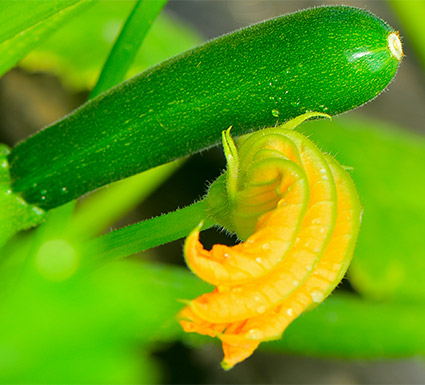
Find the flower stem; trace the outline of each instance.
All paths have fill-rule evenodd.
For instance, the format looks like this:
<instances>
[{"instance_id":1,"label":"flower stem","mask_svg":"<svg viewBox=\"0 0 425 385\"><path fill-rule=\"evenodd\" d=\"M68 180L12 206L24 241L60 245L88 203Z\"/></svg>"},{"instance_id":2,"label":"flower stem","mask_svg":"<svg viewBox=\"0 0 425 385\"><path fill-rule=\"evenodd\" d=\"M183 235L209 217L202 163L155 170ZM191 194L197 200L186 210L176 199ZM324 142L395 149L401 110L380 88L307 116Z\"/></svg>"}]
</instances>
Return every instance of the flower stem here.
<instances>
[{"instance_id":1,"label":"flower stem","mask_svg":"<svg viewBox=\"0 0 425 385\"><path fill-rule=\"evenodd\" d=\"M179 239L188 235L199 223L203 222L202 230L213 226L215 223L209 215L206 200L202 200L191 205L178 210L131 225L106 234L86 243L87 256L83 261L82 272L88 272L106 263Z\"/></svg>"}]
</instances>

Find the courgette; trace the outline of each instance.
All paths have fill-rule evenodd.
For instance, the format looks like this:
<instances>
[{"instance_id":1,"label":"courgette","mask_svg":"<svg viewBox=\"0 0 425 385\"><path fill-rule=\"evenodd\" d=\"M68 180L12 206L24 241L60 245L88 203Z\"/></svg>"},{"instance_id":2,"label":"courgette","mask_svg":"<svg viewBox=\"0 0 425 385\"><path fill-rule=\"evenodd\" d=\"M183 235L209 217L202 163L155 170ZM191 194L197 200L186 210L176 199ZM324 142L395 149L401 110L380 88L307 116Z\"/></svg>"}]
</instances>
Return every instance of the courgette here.
<instances>
[{"instance_id":1,"label":"courgette","mask_svg":"<svg viewBox=\"0 0 425 385\"><path fill-rule=\"evenodd\" d=\"M305 10L269 20L215 39L155 66L90 101L64 119L46 128L20 144L11 151L9 158L12 188L28 202L45 209L56 207L101 186L217 144L223 130L233 125L232 133L236 136L258 129L276 124L310 111L316 111L334 115L357 107L376 97L389 83L395 74L402 56L401 44L397 33L386 23L367 11L347 6L325 6Z\"/></svg>"}]
</instances>

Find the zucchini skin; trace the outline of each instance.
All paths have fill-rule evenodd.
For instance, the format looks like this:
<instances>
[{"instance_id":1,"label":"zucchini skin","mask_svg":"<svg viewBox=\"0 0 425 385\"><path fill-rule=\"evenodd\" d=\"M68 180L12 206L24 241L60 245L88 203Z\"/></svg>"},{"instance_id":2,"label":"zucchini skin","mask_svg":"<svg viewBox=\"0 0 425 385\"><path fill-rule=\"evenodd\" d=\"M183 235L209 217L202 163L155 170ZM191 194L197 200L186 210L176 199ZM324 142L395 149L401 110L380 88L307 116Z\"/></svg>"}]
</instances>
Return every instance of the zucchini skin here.
<instances>
[{"instance_id":1,"label":"zucchini skin","mask_svg":"<svg viewBox=\"0 0 425 385\"><path fill-rule=\"evenodd\" d=\"M389 83L396 73L399 63L388 48L388 36L393 30L389 25L369 12L357 8L344 6L325 6L305 10L266 21L213 40L153 67L90 101L62 120L46 128L15 147L9 156L10 170L13 190L29 202L45 209L54 208L101 186L209 147L220 142L221 131L233 125L232 133L236 136L253 130L272 126L309 111L316 111L334 115L353 109L376 97Z\"/></svg>"}]
</instances>

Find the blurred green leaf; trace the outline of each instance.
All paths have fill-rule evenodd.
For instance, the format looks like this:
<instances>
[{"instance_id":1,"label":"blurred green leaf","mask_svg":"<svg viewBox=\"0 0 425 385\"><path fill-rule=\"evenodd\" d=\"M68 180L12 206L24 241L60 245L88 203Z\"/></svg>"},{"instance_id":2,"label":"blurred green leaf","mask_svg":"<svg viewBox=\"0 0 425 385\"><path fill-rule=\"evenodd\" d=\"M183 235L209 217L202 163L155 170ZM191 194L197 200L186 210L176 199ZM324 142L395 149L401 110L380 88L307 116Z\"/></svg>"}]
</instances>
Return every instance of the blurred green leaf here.
<instances>
[{"instance_id":1,"label":"blurred green leaf","mask_svg":"<svg viewBox=\"0 0 425 385\"><path fill-rule=\"evenodd\" d=\"M29 70L44 70L56 73L69 85L77 89L91 89L94 85L104 62L123 21L130 11L133 2L114 0L100 0L92 8L69 23L48 40L42 44L20 64ZM128 78L157 63L199 44L203 40L196 32L183 23L163 12L156 20L143 44L143 49L139 51L131 69L127 74Z\"/></svg>"},{"instance_id":2,"label":"blurred green leaf","mask_svg":"<svg viewBox=\"0 0 425 385\"><path fill-rule=\"evenodd\" d=\"M70 237L77 237L83 239L88 239L99 234L113 224L146 198L179 167L182 162L173 162L149 170L126 179L108 185L95 192L82 200L73 216L71 218L66 229Z\"/></svg>"},{"instance_id":3,"label":"blurred green leaf","mask_svg":"<svg viewBox=\"0 0 425 385\"><path fill-rule=\"evenodd\" d=\"M310 312L302 315L290 325L283 335L282 339L264 345L263 348L278 352L288 352L325 357L331 357L357 359L382 359L419 356L425 356L425 331L423 327L425 323L425 307L411 304L381 304L362 300L357 296L347 295L333 295L317 308Z\"/></svg>"},{"instance_id":4,"label":"blurred green leaf","mask_svg":"<svg viewBox=\"0 0 425 385\"><path fill-rule=\"evenodd\" d=\"M19 231L29 228L38 224L43 220L45 212L37 207L27 204L19 195L12 193L7 156L10 152L9 148L1 143L0 146L0 230L0 257L1 255L1 249L8 240Z\"/></svg>"},{"instance_id":5,"label":"blurred green leaf","mask_svg":"<svg viewBox=\"0 0 425 385\"><path fill-rule=\"evenodd\" d=\"M0 382L22 382L123 383L127 382L150 383L158 380L158 369L146 354L146 350L157 349L161 342L178 338L193 342L193 336L183 333L174 317L183 305L177 300L192 298L213 289L185 269L137 262L129 260L110 264L81 280L69 280L61 283L48 281L36 265L40 262L36 259L30 263L33 271L31 278L21 282L0 306L3 315L0 320ZM316 309L303 315L290 326L281 340L262 345L264 349L332 357L361 358L379 358L402 357L425 354L425 333L422 327L425 321L425 311L423 307L410 304L379 304L362 300L355 295L332 295ZM198 341L212 341L209 337Z\"/></svg>"},{"instance_id":6,"label":"blurred green leaf","mask_svg":"<svg viewBox=\"0 0 425 385\"><path fill-rule=\"evenodd\" d=\"M123 81L135 58L139 49L148 33L152 25L163 8L166 4L168 0L158 0L154 1L144 0L137 0L131 12L124 23L116 40L112 47L95 86L90 93L90 99L98 95Z\"/></svg>"},{"instance_id":7,"label":"blurred green leaf","mask_svg":"<svg viewBox=\"0 0 425 385\"><path fill-rule=\"evenodd\" d=\"M279 351L286 351L319 356L354 358L381 358L406 357L425 354L425 332L422 326L425 321L425 307L412 304L378 303L364 300L357 296L339 293L333 295L311 312L305 313L290 325L281 340L264 344L263 348ZM182 306L177 299L191 299L203 293L210 291L212 287L201 281L185 269L173 267L127 261L123 263L114 263L100 270L97 278L100 285L114 282L111 276L125 272L126 282L120 282L120 286L127 287L129 292L134 293L134 306L139 312L139 323L143 325L143 335L153 342L166 339L180 337L189 341L196 340L197 335L183 333L175 319L175 315ZM109 284L111 292L117 291L117 286ZM201 337L197 340L211 342L211 338ZM143 292L150 294L144 297L138 294ZM123 294L117 293L117 297Z\"/></svg>"},{"instance_id":8,"label":"blurred green leaf","mask_svg":"<svg viewBox=\"0 0 425 385\"><path fill-rule=\"evenodd\" d=\"M1 304L2 317L0 334L2 342L0 357L0 378L3 383L15 382L24 383L120 383L136 382L139 378L138 358L133 350L130 331L125 321L127 314L123 305L119 306L113 300L109 301L101 289L92 283L86 282L74 287L58 287L28 282L12 295L7 302ZM111 306L115 306L115 311L111 311Z\"/></svg>"},{"instance_id":9,"label":"blurred green leaf","mask_svg":"<svg viewBox=\"0 0 425 385\"><path fill-rule=\"evenodd\" d=\"M424 71L425 71L425 47L423 43L423 36L425 36L425 26L423 21L425 17L425 2L422 0L411 0L407 1L403 0L390 0L389 2L393 9L397 18L401 21L403 29L407 34L408 38L420 60L421 60Z\"/></svg>"},{"instance_id":10,"label":"blurred green leaf","mask_svg":"<svg viewBox=\"0 0 425 385\"><path fill-rule=\"evenodd\" d=\"M70 18L86 9L92 2L92 0L86 1L67 0L65 1L33 1L0 1L0 25L2 26L0 34L0 56L2 59L0 65L0 76L12 67L40 42L46 38L55 30L60 27Z\"/></svg>"},{"instance_id":11,"label":"blurred green leaf","mask_svg":"<svg viewBox=\"0 0 425 385\"><path fill-rule=\"evenodd\" d=\"M352 174L365 210L358 242L350 272L351 281L361 293L375 299L396 299L406 301L425 301L424 275L425 269L425 181L423 177L425 168L425 138L407 132L401 128L392 125L370 120L336 118L333 122L321 121L308 122L299 129L310 136L323 150L335 155L342 164L354 168Z\"/></svg>"},{"instance_id":12,"label":"blurred green leaf","mask_svg":"<svg viewBox=\"0 0 425 385\"><path fill-rule=\"evenodd\" d=\"M147 349L158 340L171 338L180 330L174 316L181 306L177 298L185 298L205 287L186 272L163 267L148 266L132 261L109 265L84 279L53 282L40 272L40 259L36 257L30 264L32 272L16 283L15 287L0 304L0 382L5 383L151 383L158 381L158 370L146 354Z\"/></svg>"},{"instance_id":13,"label":"blurred green leaf","mask_svg":"<svg viewBox=\"0 0 425 385\"><path fill-rule=\"evenodd\" d=\"M403 357L425 355L425 331L423 327L425 320L425 307L414 304L378 303L364 300L357 296L339 293L331 296L322 304L312 311L302 315L289 326L280 340L262 344L262 348L278 352L291 352L301 354L307 354L324 357L335 357L355 359L364 358L373 359ZM212 289L188 272L178 268L162 267L147 264L139 267L139 271L146 269L142 279L147 286L151 287L151 293L162 293L159 298L156 321L158 325L168 325L161 319L164 314L164 308L173 312L178 310L181 306L176 306L175 298L186 298L191 299ZM201 343L214 341L210 338L193 334L184 334L176 323L170 323L171 330L176 329L176 333L170 336L180 336L185 341ZM168 296L165 288L169 287ZM157 338L157 333L152 337Z\"/></svg>"},{"instance_id":14,"label":"blurred green leaf","mask_svg":"<svg viewBox=\"0 0 425 385\"><path fill-rule=\"evenodd\" d=\"M73 5L79 2L81 0L60 0L38 1L30 0L24 1L4 0L0 2L0 23L1 27L0 34L0 44L14 37L24 31L47 19L60 11Z\"/></svg>"},{"instance_id":15,"label":"blurred green leaf","mask_svg":"<svg viewBox=\"0 0 425 385\"><path fill-rule=\"evenodd\" d=\"M186 269L174 266L151 263L144 263L133 260L124 260L109 264L92 274L91 280L97 283L99 287L108 287L109 298L113 298L119 303L123 302L122 292L126 293L124 299L134 312L134 324L138 327L137 336L142 341L155 343L159 340L174 338L183 332L176 320L177 313L185 305L180 301L195 297L214 288L197 278Z\"/></svg>"}]
</instances>

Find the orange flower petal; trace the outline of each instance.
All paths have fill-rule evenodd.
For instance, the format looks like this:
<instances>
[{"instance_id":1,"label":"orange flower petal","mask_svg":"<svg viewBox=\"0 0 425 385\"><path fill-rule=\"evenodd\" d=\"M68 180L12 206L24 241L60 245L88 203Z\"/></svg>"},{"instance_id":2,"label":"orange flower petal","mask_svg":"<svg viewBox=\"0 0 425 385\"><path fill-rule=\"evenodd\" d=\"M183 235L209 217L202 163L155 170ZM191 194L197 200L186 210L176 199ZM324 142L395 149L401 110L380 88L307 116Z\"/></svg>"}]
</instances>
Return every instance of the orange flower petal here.
<instances>
[{"instance_id":1,"label":"orange flower petal","mask_svg":"<svg viewBox=\"0 0 425 385\"><path fill-rule=\"evenodd\" d=\"M218 323L235 322L264 313L290 295L311 273L321 256L334 229L336 210L336 195L335 186L331 172L323 155L311 144L308 148L305 144L300 151L301 160L306 172L311 191L310 196L309 206L303 219L302 226L292 247L285 258L279 262L277 269L271 269L266 279L255 279L248 283L241 286L235 286L227 290L220 290L202 296L192 301L190 305L195 313L200 317ZM279 249L274 248L270 236L285 218L280 217L280 206L270 216L267 225L269 232L264 232L264 238L260 239L258 245L244 243L252 249L274 250L278 253ZM299 133L289 132L288 136L300 145L303 139ZM265 249L265 244L270 249Z\"/></svg>"},{"instance_id":2,"label":"orange flower petal","mask_svg":"<svg viewBox=\"0 0 425 385\"><path fill-rule=\"evenodd\" d=\"M232 196L229 215L230 221L237 232L246 241L232 247L217 245L207 252L199 241L199 230L194 230L187 239L185 246L185 257L190 268L203 279L216 285L216 289L193 300L180 312L180 321L185 331L215 336L222 341L224 354L223 367L227 369L251 355L261 341L279 338L287 326L301 313L324 299L338 283L347 269L353 250L359 226L361 210L353 183L349 177L334 159L324 155L307 139L298 133L277 127L242 138L238 154L232 157L232 172L238 180L232 180ZM298 117L297 122L306 118Z\"/></svg>"},{"instance_id":3,"label":"orange flower petal","mask_svg":"<svg viewBox=\"0 0 425 385\"><path fill-rule=\"evenodd\" d=\"M303 312L313 305L323 301L335 287L344 275L351 259L360 223L361 210L353 184L344 171L334 160L330 160L331 167L337 186L337 198L338 208L336 226L334 232L325 252L314 271L301 287L289 297L267 313L236 323L231 324L233 328L227 327L225 331L225 338L219 336L223 341L230 342L236 347L239 343L243 345L247 339L262 341L279 338L288 325Z\"/></svg>"},{"instance_id":4,"label":"orange flower petal","mask_svg":"<svg viewBox=\"0 0 425 385\"><path fill-rule=\"evenodd\" d=\"M277 185L273 186L274 205L275 209L259 219L255 233L244 242L232 247L221 245L214 245L210 251L204 250L202 245L199 241L199 230L195 229L188 237L185 244L185 253L186 263L193 272L205 281L218 286L225 285L239 285L263 276L273 269L287 254L294 242L307 206L308 191L307 182L302 170L296 165L290 163L286 160L280 160L272 164L266 161L255 169L259 174L249 180L259 191L258 186L267 181L276 179L280 176L281 170L285 170L285 174ZM254 202L265 197L258 192L249 202ZM285 195L284 205L280 205L276 208L280 195ZM245 195L241 201L247 202ZM248 211L244 205L244 212ZM252 193L252 187L248 190Z\"/></svg>"}]
</instances>

